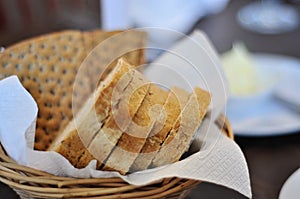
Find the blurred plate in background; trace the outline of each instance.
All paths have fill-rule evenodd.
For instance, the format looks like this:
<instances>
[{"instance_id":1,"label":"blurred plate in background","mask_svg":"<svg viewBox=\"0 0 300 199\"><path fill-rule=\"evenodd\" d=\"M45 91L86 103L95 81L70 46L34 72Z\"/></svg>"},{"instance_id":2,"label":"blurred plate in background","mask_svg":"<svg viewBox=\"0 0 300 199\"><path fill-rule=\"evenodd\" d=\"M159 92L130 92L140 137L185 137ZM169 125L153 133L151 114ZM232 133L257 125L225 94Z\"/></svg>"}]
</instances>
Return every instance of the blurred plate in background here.
<instances>
[{"instance_id":1,"label":"blurred plate in background","mask_svg":"<svg viewBox=\"0 0 300 199\"><path fill-rule=\"evenodd\" d=\"M292 108L276 98L273 93L276 89L276 85L272 90L272 92L268 92L263 95L256 96L255 101L250 99L248 101L236 99L229 99L226 109L226 113L232 125L235 135L244 136L274 136L294 133L300 130L300 112ZM252 55L257 67L265 69L262 71L270 71L270 73L276 73L280 75L277 85L281 85L281 90L283 85L287 88L292 85L300 84L300 60L296 58L279 55L256 53ZM299 87L293 91L300 94L300 87Z\"/></svg>"},{"instance_id":2,"label":"blurred plate in background","mask_svg":"<svg viewBox=\"0 0 300 199\"><path fill-rule=\"evenodd\" d=\"M300 197L300 191L299 187L300 183L300 169L299 169L293 173L287 180L284 184L280 192L279 199L299 199Z\"/></svg>"}]
</instances>

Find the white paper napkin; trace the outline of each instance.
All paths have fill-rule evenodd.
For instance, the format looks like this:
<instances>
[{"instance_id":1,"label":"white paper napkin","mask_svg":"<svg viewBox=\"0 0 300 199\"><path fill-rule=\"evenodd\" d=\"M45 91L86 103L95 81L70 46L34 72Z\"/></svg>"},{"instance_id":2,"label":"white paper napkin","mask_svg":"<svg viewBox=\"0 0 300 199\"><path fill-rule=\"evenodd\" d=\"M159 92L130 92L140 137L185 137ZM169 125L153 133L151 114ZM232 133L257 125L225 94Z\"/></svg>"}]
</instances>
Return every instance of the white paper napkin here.
<instances>
[{"instance_id":1,"label":"white paper napkin","mask_svg":"<svg viewBox=\"0 0 300 199\"><path fill-rule=\"evenodd\" d=\"M190 91L196 86L204 89L210 92L212 99L210 106L210 110L212 111L212 118L215 119L219 116L220 112L227 112L224 109L229 93L228 82L226 78L217 54L215 50L204 33L200 31L194 31L191 35L187 36L180 41L154 61L145 70L145 75L152 81L165 86L170 87L174 85ZM157 46L149 46L149 48L157 48Z\"/></svg>"},{"instance_id":2,"label":"white paper napkin","mask_svg":"<svg viewBox=\"0 0 300 199\"><path fill-rule=\"evenodd\" d=\"M26 164L28 162L26 150L23 150L27 147L32 148L34 140L35 125L37 113L37 105L29 93L26 91L18 80L17 76L12 76L4 80L0 81L0 94L1 98L0 107L0 135L1 143L5 149L9 149L9 153L12 158L22 164ZM26 140L27 137L28 143Z\"/></svg>"},{"instance_id":3,"label":"white paper napkin","mask_svg":"<svg viewBox=\"0 0 300 199\"><path fill-rule=\"evenodd\" d=\"M76 169L63 157L57 153L53 152L48 152L34 151L32 146L35 131L34 127L37 113L37 106L33 99L25 89L21 85L17 78L14 76L0 81L0 141L9 155L11 157L20 164L28 166L57 175L88 178L89 177L119 177L132 184L137 185L143 185L167 177L176 177L200 180L219 184L233 189L251 198L251 190L248 170L246 162L242 153L238 146L231 140L222 134L218 128L213 123L210 116L204 120L200 128L197 133L196 143L200 143L201 150L186 158L173 164L138 172L123 176L116 172L99 171L95 170L96 166L96 161L91 161L89 165L83 169ZM221 93L220 103L213 95L214 104L217 108L212 107L212 116L220 112L221 106L226 100ZM215 86L206 85L214 93ZM198 62L196 64L204 68L210 65L203 65ZM205 43L203 47L210 49L209 43ZM212 57L216 56L213 51L208 51ZM198 57L196 55L191 57L192 62ZM220 70L216 67L215 71L218 75ZM184 46L189 44L183 41ZM214 81L207 80L210 84ZM213 75L214 71L210 74L207 75ZM193 42L196 40L188 40Z\"/></svg>"}]
</instances>

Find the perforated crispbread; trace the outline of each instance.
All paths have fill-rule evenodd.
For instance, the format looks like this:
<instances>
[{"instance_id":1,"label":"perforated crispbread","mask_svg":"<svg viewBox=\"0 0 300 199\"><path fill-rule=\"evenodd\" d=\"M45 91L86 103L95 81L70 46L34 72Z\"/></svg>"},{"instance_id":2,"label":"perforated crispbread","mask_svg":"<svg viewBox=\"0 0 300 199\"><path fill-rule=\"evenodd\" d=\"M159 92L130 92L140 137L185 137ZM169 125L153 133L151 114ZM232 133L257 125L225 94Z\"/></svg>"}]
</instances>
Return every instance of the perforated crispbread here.
<instances>
[{"instance_id":1,"label":"perforated crispbread","mask_svg":"<svg viewBox=\"0 0 300 199\"><path fill-rule=\"evenodd\" d=\"M76 73L76 67L85 57L86 52L82 47L83 45L81 32L77 31L66 31L62 33L56 33L42 36L19 43L8 48L0 54L1 66L2 64L1 73L2 77L8 76L14 74L18 76L24 86L31 94L38 104L39 110L37 121L37 125L35 143L35 149L45 150L49 144L59 131L63 129L72 117L72 112L71 108L72 98L73 84ZM77 88L82 91L82 96L90 91L83 88ZM85 81L83 87L87 84Z\"/></svg>"},{"instance_id":2,"label":"perforated crispbread","mask_svg":"<svg viewBox=\"0 0 300 199\"><path fill-rule=\"evenodd\" d=\"M141 31L132 30L122 31L104 32L100 30L85 32L84 37L85 45L87 45L87 48L92 49L84 63L88 69L91 80L93 90L96 87L99 81L103 80L107 75L113 68L118 60L121 56L127 60L131 64L138 66L144 63L144 49L146 45L146 33Z\"/></svg>"},{"instance_id":3,"label":"perforated crispbread","mask_svg":"<svg viewBox=\"0 0 300 199\"><path fill-rule=\"evenodd\" d=\"M23 41L8 48L0 54L0 79L12 75L17 75L26 89L29 91L37 102L39 109L37 124L35 143L35 148L39 150L45 150L56 136L58 132L62 131L73 117L72 108L72 100L73 86L77 72L82 62L93 47L103 40L101 38L106 38L116 33L112 32L94 31L98 34L91 34L91 38L83 36L86 32L71 30L44 35ZM93 91L93 87L91 79L93 77L92 68L89 67L90 70L82 70L83 74L76 82L76 89L74 95L73 102L78 108L86 100L89 94ZM137 56L143 56L142 50ZM142 64L140 63L133 63L136 65ZM102 34L106 36L101 37ZM98 77L97 74L93 74Z\"/></svg>"}]
</instances>

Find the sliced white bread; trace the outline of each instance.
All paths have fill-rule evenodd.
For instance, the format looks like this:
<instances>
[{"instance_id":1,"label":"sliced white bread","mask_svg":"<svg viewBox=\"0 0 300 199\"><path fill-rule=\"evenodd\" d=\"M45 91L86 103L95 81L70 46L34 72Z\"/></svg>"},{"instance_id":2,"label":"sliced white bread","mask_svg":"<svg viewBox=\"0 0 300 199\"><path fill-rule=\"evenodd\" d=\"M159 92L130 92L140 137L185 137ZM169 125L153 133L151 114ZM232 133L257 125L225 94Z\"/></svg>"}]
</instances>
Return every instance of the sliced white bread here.
<instances>
[{"instance_id":1,"label":"sliced white bread","mask_svg":"<svg viewBox=\"0 0 300 199\"><path fill-rule=\"evenodd\" d=\"M133 117L141 105L143 100L144 99L149 88L149 81L144 78L144 76L137 71L132 69L131 80L127 87L123 91L122 93L114 93L112 97L112 110L108 119L103 126L97 133L93 138L93 139L88 146L88 150L81 156L76 166L80 168L86 166L91 160L96 159L98 160L98 166L100 166L108 156L112 150L116 145L122 134L127 128L131 122ZM119 83L116 87L123 84L121 79Z\"/></svg>"},{"instance_id":2,"label":"sliced white bread","mask_svg":"<svg viewBox=\"0 0 300 199\"><path fill-rule=\"evenodd\" d=\"M155 167L164 165L178 161L184 152L188 150L190 143L195 132L199 126L207 110L210 103L210 94L202 89L195 88L193 93L191 94L187 103L177 120L171 131L169 133L152 162L150 167Z\"/></svg>"},{"instance_id":3,"label":"sliced white bread","mask_svg":"<svg viewBox=\"0 0 300 199\"><path fill-rule=\"evenodd\" d=\"M147 169L160 148L161 145L169 132L174 125L177 119L187 102L189 97L189 93L183 89L176 87L174 87L169 90L168 97L160 114L150 133L149 137L147 138L145 143L140 153L132 165L130 171L136 171L143 170Z\"/></svg>"},{"instance_id":4,"label":"sliced white bread","mask_svg":"<svg viewBox=\"0 0 300 199\"><path fill-rule=\"evenodd\" d=\"M149 90L140 107L134 117L132 122L127 129L122 135L118 141L116 146L106 161L104 166L101 170L117 170L122 174L126 174L129 170L132 164L138 155L142 148L147 138L150 133L153 126L156 121L167 98L168 92L163 90L156 85L151 83Z\"/></svg>"}]
</instances>

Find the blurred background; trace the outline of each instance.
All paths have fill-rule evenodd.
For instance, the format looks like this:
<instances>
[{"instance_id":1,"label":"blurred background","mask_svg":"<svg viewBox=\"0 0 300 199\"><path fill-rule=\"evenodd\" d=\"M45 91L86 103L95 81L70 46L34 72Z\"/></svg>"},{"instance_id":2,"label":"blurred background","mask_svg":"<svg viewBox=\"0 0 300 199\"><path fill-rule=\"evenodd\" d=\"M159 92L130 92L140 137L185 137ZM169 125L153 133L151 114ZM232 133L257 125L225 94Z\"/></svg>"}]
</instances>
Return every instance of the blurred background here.
<instances>
[{"instance_id":1,"label":"blurred background","mask_svg":"<svg viewBox=\"0 0 300 199\"><path fill-rule=\"evenodd\" d=\"M195 0L184 2L179 0L153 1L144 1L128 0L124 1L116 0L41 0L0 0L0 46L7 46L19 40L49 32L67 29L79 29L86 30L98 28L102 28L106 30L121 29L149 26L170 28L184 33L188 33L195 29L200 29L206 32L219 52L224 52L231 48L233 41L243 41L250 50L259 51L270 51L269 44L275 47L271 49L272 52L300 56L299 50L294 46L299 46L299 29L294 29L285 34L271 34L265 35L248 31L240 26L236 19L237 13L241 7L250 3L262 1L239 0ZM278 0L264 0L261 2L275 2L291 6L299 10L299 1L295 0L284 1ZM294 39L293 43L289 42L290 37ZM254 9L252 13L258 13Z\"/></svg>"},{"instance_id":2,"label":"blurred background","mask_svg":"<svg viewBox=\"0 0 300 199\"><path fill-rule=\"evenodd\" d=\"M6 46L22 39L45 33L66 29L93 29L101 27L100 10L100 2L96 0L23 0L0 0L0 42L2 46Z\"/></svg>"},{"instance_id":3,"label":"blurred background","mask_svg":"<svg viewBox=\"0 0 300 199\"><path fill-rule=\"evenodd\" d=\"M138 27L157 27L173 29L183 33L188 34L195 30L201 30L205 32L220 55L231 50L234 43L239 42L243 43L249 54L256 53L265 53L277 56L276 60L268 63L275 63L284 56L284 60L292 60L300 68L300 49L300 28L299 24L300 6L300 0L264 0L260 1L242 0L193 0L187 1L177 0L153 1L135 0L9 0L0 0L0 46L5 47L24 39L50 32L68 29L90 30L100 28L105 30L124 29ZM236 133L235 140L244 153L249 166L251 180L253 191L253 198L263 198L274 199L279 197L280 191L288 177L300 167L300 113L293 112L293 122L298 125L291 131L283 131L276 134L269 134L265 136L255 136L247 134ZM202 182L187 198L244 198L242 195L226 188ZM162 37L157 37L155 35L150 37L150 42L163 43L171 45L181 38L170 38L166 35ZM18 198L13 191L0 183L0 198ZM299 87L294 89L292 93L300 93ZM285 67L287 62L282 62L281 67ZM272 6L268 8L260 8L263 6Z\"/></svg>"}]
</instances>

